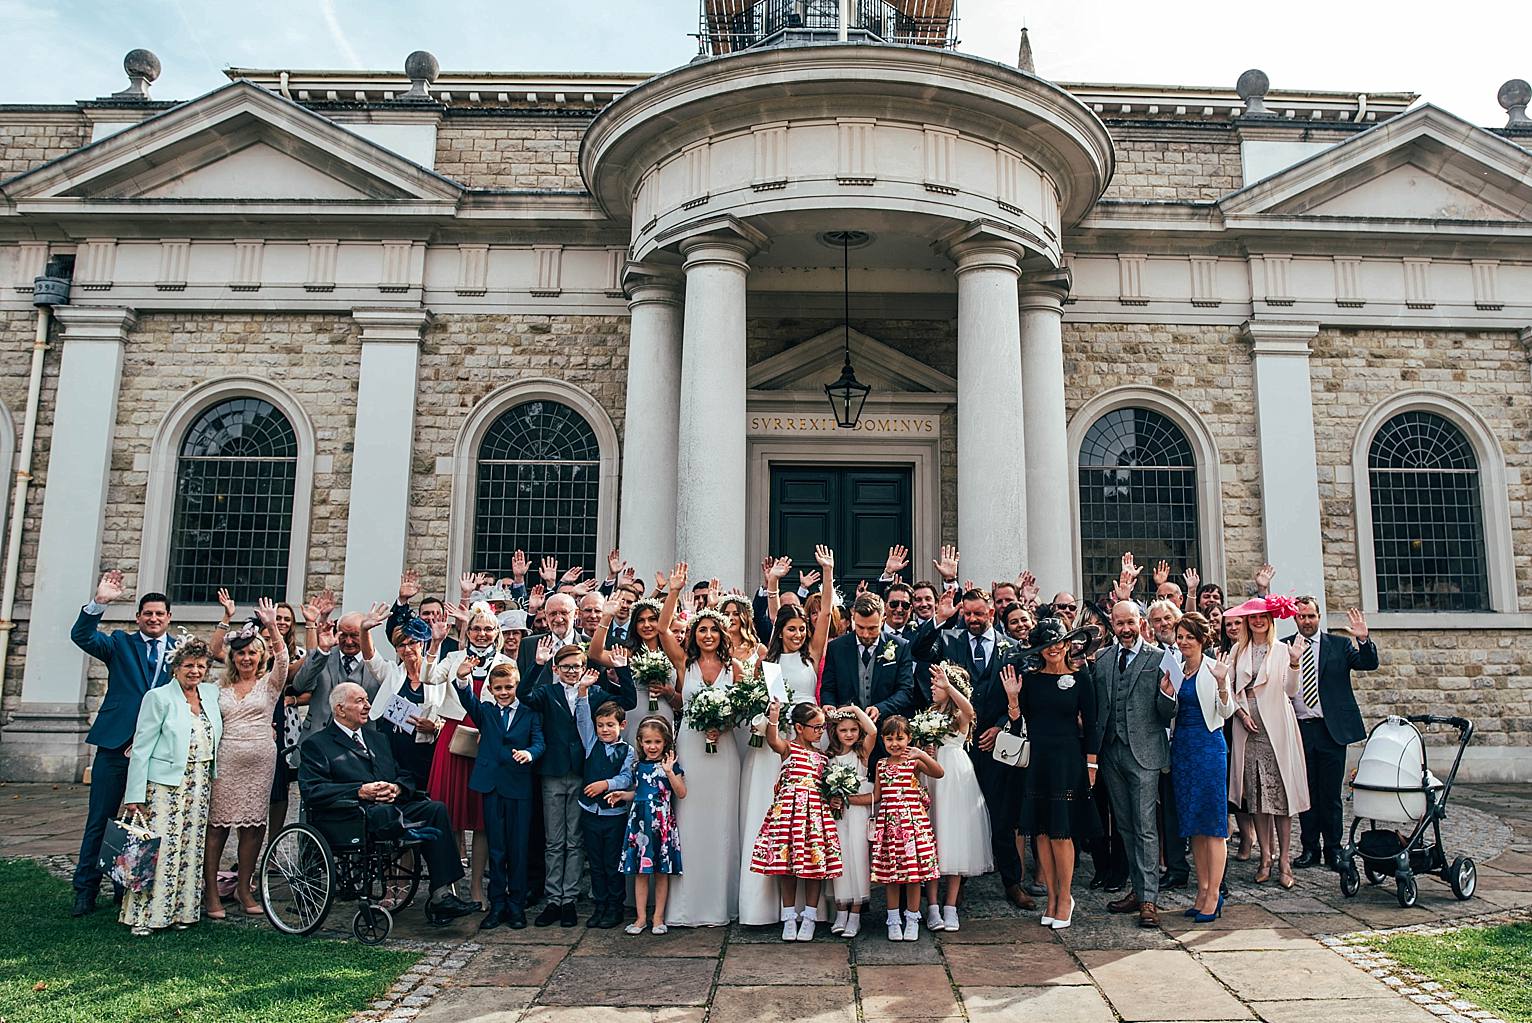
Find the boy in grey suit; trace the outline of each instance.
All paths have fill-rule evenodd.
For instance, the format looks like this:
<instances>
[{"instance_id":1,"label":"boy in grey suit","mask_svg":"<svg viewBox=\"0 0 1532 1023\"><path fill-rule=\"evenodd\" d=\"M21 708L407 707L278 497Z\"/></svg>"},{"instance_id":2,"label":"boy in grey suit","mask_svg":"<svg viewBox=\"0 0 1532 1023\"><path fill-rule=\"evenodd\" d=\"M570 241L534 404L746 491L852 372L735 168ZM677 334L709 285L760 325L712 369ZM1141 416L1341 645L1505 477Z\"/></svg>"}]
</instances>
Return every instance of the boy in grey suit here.
<instances>
[{"instance_id":1,"label":"boy in grey suit","mask_svg":"<svg viewBox=\"0 0 1532 1023\"><path fill-rule=\"evenodd\" d=\"M1099 759L1114 815L1126 840L1132 891L1107 907L1114 913L1138 912L1140 927L1158 927L1159 845L1157 826L1157 806L1160 772L1170 764L1166 729L1176 713L1176 697L1162 685L1162 650L1142 639L1139 607L1126 599L1114 605L1110 622L1117 642L1103 650L1092 665L1092 678L1097 690Z\"/></svg>"}]
</instances>

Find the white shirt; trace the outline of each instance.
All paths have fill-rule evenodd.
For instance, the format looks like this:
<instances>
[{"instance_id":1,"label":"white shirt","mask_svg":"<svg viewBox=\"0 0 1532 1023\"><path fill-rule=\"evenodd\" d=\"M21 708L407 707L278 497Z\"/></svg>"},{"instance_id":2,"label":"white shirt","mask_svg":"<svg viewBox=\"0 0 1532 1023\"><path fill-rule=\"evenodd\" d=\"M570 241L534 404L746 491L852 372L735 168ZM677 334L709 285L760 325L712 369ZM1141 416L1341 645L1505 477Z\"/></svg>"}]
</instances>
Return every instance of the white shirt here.
<instances>
[{"instance_id":1,"label":"white shirt","mask_svg":"<svg viewBox=\"0 0 1532 1023\"><path fill-rule=\"evenodd\" d=\"M355 730L348 728L336 721L336 725L354 744L359 743L365 746L365 741L362 739L360 730Z\"/></svg>"},{"instance_id":2,"label":"white shirt","mask_svg":"<svg viewBox=\"0 0 1532 1023\"><path fill-rule=\"evenodd\" d=\"M970 649L971 656L976 654L976 645L981 639L984 643L984 662L986 666L993 658L996 648L996 641L993 627L989 627L984 633L976 636L964 630Z\"/></svg>"},{"instance_id":3,"label":"white shirt","mask_svg":"<svg viewBox=\"0 0 1532 1023\"><path fill-rule=\"evenodd\" d=\"M1297 720L1321 719L1323 715L1322 706L1309 707L1304 698L1302 677L1303 659L1301 656L1298 668L1300 680L1297 693L1290 698ZM1318 663L1323 632L1317 632L1314 636L1307 638L1315 663L1317 677Z\"/></svg>"},{"instance_id":4,"label":"white shirt","mask_svg":"<svg viewBox=\"0 0 1532 1023\"><path fill-rule=\"evenodd\" d=\"M564 683L561 678L560 683L563 690L563 694L572 716L574 715L576 706L578 701L578 691L577 684L572 684Z\"/></svg>"}]
</instances>

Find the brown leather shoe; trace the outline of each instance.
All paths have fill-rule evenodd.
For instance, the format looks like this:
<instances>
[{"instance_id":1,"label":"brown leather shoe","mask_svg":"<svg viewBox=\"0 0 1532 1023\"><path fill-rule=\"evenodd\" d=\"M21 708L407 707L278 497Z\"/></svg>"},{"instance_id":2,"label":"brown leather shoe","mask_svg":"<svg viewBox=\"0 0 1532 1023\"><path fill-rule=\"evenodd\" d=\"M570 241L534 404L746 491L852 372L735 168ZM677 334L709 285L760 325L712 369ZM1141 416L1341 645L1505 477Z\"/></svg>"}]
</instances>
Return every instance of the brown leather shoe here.
<instances>
[{"instance_id":1,"label":"brown leather shoe","mask_svg":"<svg viewBox=\"0 0 1532 1023\"><path fill-rule=\"evenodd\" d=\"M1109 912L1119 914L1127 914L1139 911L1141 904L1136 895L1131 890L1123 897L1106 905Z\"/></svg>"},{"instance_id":2,"label":"brown leather shoe","mask_svg":"<svg viewBox=\"0 0 1532 1023\"><path fill-rule=\"evenodd\" d=\"M1160 925L1156 904L1145 902L1139 907L1139 927L1147 929L1157 929Z\"/></svg>"},{"instance_id":3,"label":"brown leather shoe","mask_svg":"<svg viewBox=\"0 0 1532 1023\"><path fill-rule=\"evenodd\" d=\"M1007 898L1015 907L1024 910L1032 910L1036 908L1036 900L1018 884L1007 885L1005 890Z\"/></svg>"}]
</instances>

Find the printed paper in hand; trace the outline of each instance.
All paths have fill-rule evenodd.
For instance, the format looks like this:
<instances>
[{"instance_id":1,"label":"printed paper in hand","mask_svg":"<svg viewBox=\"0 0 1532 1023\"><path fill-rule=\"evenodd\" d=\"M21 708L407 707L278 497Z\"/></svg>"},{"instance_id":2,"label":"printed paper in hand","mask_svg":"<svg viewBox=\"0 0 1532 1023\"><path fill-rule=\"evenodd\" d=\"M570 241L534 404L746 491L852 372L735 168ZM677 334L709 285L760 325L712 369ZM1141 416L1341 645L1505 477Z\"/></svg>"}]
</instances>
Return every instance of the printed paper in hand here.
<instances>
[{"instance_id":1,"label":"printed paper in hand","mask_svg":"<svg viewBox=\"0 0 1532 1023\"><path fill-rule=\"evenodd\" d=\"M1166 649L1162 658L1161 667L1162 671L1169 675L1173 692L1179 692L1184 675L1178 652L1174 649Z\"/></svg>"},{"instance_id":2,"label":"printed paper in hand","mask_svg":"<svg viewBox=\"0 0 1532 1023\"><path fill-rule=\"evenodd\" d=\"M389 700L384 709L383 719L395 725L408 734L415 732L415 727L408 719L419 714L420 707L396 693Z\"/></svg>"}]
</instances>

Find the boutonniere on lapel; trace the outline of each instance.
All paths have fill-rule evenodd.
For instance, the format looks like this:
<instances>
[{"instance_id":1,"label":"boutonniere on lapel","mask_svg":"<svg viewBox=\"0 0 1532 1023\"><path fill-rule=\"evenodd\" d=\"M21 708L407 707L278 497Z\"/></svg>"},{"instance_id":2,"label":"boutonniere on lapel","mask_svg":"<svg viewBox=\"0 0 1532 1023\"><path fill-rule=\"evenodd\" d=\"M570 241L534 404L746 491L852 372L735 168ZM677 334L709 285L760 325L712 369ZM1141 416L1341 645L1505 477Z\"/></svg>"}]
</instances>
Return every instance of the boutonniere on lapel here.
<instances>
[{"instance_id":1,"label":"boutonniere on lapel","mask_svg":"<svg viewBox=\"0 0 1532 1023\"><path fill-rule=\"evenodd\" d=\"M894 640L890 640L886 643L882 653L881 658L884 663L891 663L895 661L897 656L897 644Z\"/></svg>"},{"instance_id":2,"label":"boutonniere on lapel","mask_svg":"<svg viewBox=\"0 0 1532 1023\"><path fill-rule=\"evenodd\" d=\"M997 653L1005 653L1013 648L1014 644L1008 640L1002 639L997 642Z\"/></svg>"},{"instance_id":3,"label":"boutonniere on lapel","mask_svg":"<svg viewBox=\"0 0 1532 1023\"><path fill-rule=\"evenodd\" d=\"M1057 682L1058 689L1062 691L1066 691L1074 687L1076 680L1072 674L1066 674L1058 677Z\"/></svg>"}]
</instances>

